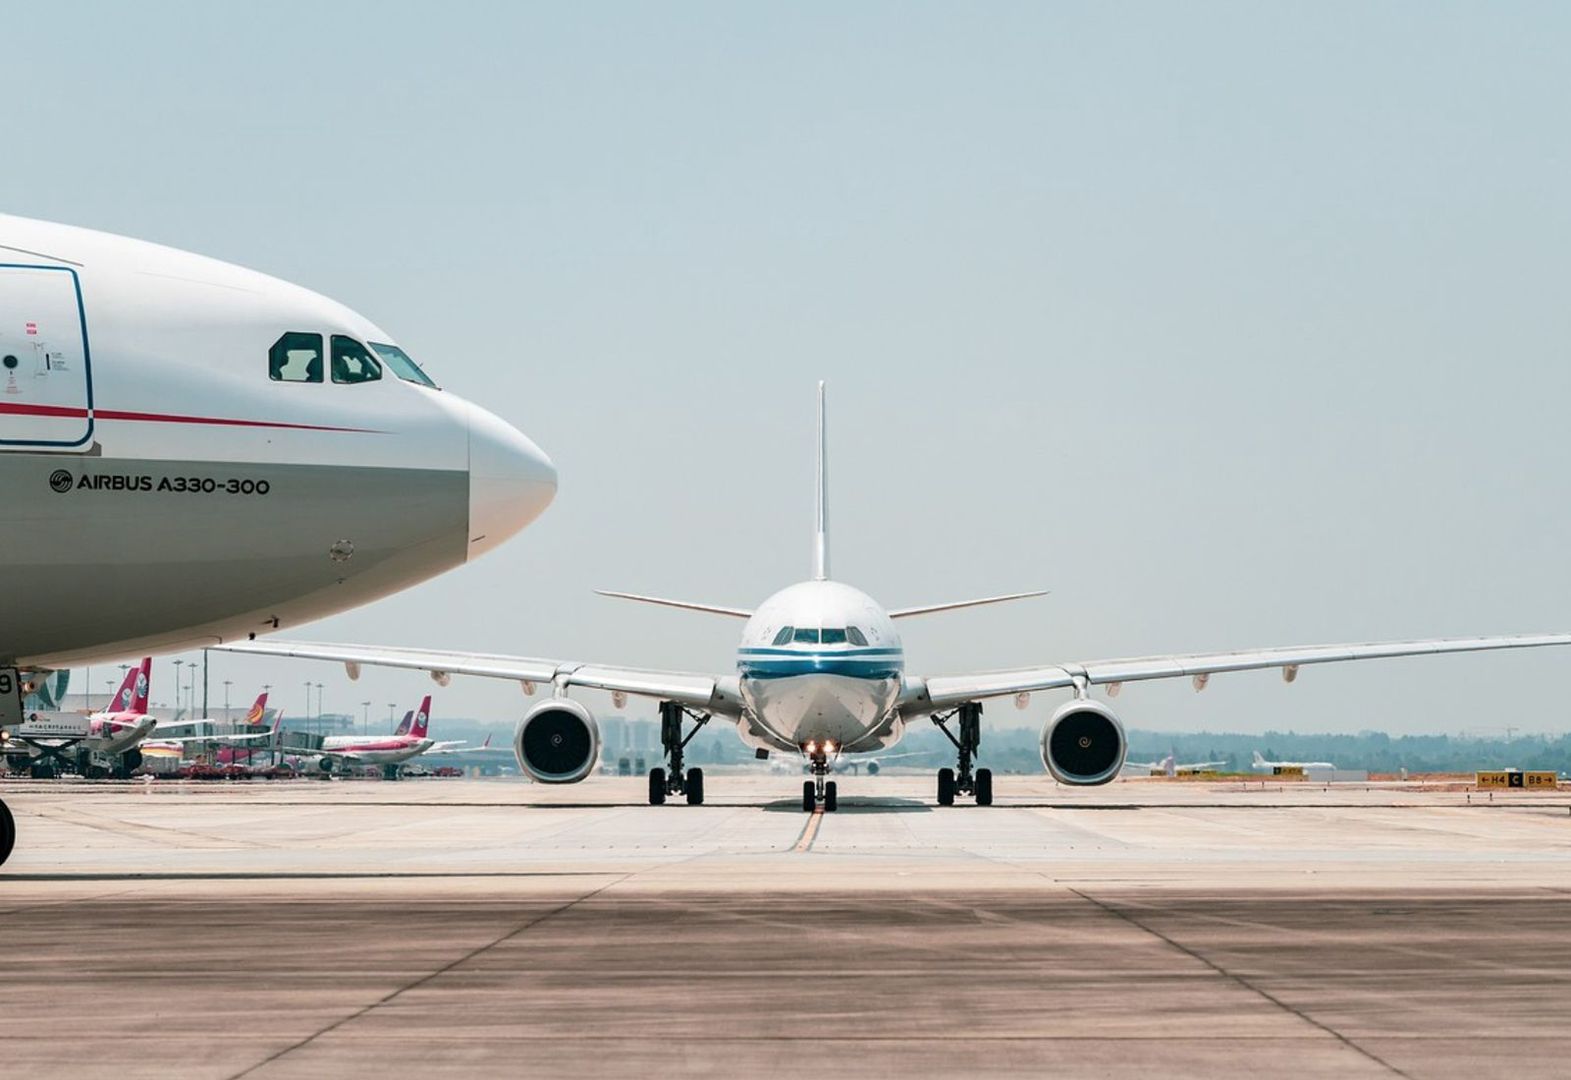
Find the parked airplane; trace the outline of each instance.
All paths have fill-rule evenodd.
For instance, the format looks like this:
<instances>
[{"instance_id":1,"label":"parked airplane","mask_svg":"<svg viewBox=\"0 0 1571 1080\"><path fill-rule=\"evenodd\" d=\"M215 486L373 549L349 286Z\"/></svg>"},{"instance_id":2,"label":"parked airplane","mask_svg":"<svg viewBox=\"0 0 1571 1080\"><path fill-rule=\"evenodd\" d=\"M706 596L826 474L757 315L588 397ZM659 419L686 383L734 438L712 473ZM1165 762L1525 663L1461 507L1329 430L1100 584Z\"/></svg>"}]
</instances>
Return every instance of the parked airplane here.
<instances>
[{"instance_id":1,"label":"parked airplane","mask_svg":"<svg viewBox=\"0 0 1571 1080\"><path fill-rule=\"evenodd\" d=\"M217 733L215 729L222 722L209 718L166 723L158 726L158 738L145 741L140 747L144 754L183 755L189 743L211 743L218 744L239 741L254 741L270 734L262 727L266 720L268 692L262 691L240 723L256 731Z\"/></svg>"},{"instance_id":2,"label":"parked airplane","mask_svg":"<svg viewBox=\"0 0 1571 1080\"><path fill-rule=\"evenodd\" d=\"M308 767L324 772L364 765L379 765L395 770L398 765L424 753L432 751L446 752L457 744L453 742L438 744L428 736L431 698L428 694L413 713L407 732L380 736L336 736L326 738L319 750L301 752L296 756ZM389 778L396 775L396 771L388 771Z\"/></svg>"},{"instance_id":3,"label":"parked airplane","mask_svg":"<svg viewBox=\"0 0 1571 1080\"><path fill-rule=\"evenodd\" d=\"M1123 725L1108 704L1089 698L1090 688L1103 685L1112 697L1126 681L1185 677L1201 690L1214 673L1277 667L1290 683L1303 665L1386 657L1571 644L1571 634L1313 646L1049 664L1023 669L928 677L908 674L897 619L1035 595L1031 593L886 610L863 592L830 579L823 383L819 383L818 462L812 579L781 590L754 610L620 593L610 595L746 620L733 674L692 674L513 656L385 647L261 641L223 646L237 652L342 661L353 679L363 664L427 670L440 684L456 673L518 680L527 693L544 684L555 692L528 712L516 728L514 747L521 769L541 783L572 783L588 777L598 760L598 728L589 707L566 696L573 687L609 691L620 708L629 694L658 700L663 747L670 766L649 772L649 801L657 804L678 793L694 804L703 802L703 773L697 767L683 774L684 718L701 726L717 715L735 723L742 739L757 750L801 752L815 776L804 784L802 808L832 810L837 806L836 784L826 778L836 754L892 748L912 720L932 718L956 746L957 766L937 773L937 801L946 806L965 793L987 806L994 796L991 771L972 767L980 745L983 701L1009 697L1023 707L1034 692L1065 688L1075 695L1046 722L1039 742L1044 766L1062 784L1105 784L1117 775L1127 754Z\"/></svg>"},{"instance_id":4,"label":"parked airplane","mask_svg":"<svg viewBox=\"0 0 1571 1080\"><path fill-rule=\"evenodd\" d=\"M1311 769L1335 769L1335 764L1325 761L1309 762L1271 761L1264 759L1257 749L1253 752L1252 767L1255 771L1278 773L1285 770L1300 771Z\"/></svg>"},{"instance_id":5,"label":"parked airplane","mask_svg":"<svg viewBox=\"0 0 1571 1080\"><path fill-rule=\"evenodd\" d=\"M535 519L553 498L557 476L549 459L526 437L486 410L439 388L387 331L327 297L254 271L163 246L69 226L0 214L0 488L7 496L0 532L7 573L43 602L0 606L0 725L20 720L20 697L53 669L133 654L198 647L341 612L432 577L491 549ZM14 844L14 819L0 801L0 863Z\"/></svg>"},{"instance_id":6,"label":"parked airplane","mask_svg":"<svg viewBox=\"0 0 1571 1080\"><path fill-rule=\"evenodd\" d=\"M58 714L30 716L6 736L6 756L12 770L26 769L36 778L52 777L59 770L70 769L89 779L107 776L126 777L141 763L140 745L157 723L147 710L150 685L151 657L144 657L139 666L128 670L108 709L87 716Z\"/></svg>"},{"instance_id":7,"label":"parked airplane","mask_svg":"<svg viewBox=\"0 0 1571 1080\"><path fill-rule=\"evenodd\" d=\"M1208 771L1226 765L1227 761L1217 761L1177 763L1175 754L1171 753L1159 761L1153 762L1125 762L1124 769L1128 771L1145 772L1153 776L1171 776Z\"/></svg>"}]
</instances>

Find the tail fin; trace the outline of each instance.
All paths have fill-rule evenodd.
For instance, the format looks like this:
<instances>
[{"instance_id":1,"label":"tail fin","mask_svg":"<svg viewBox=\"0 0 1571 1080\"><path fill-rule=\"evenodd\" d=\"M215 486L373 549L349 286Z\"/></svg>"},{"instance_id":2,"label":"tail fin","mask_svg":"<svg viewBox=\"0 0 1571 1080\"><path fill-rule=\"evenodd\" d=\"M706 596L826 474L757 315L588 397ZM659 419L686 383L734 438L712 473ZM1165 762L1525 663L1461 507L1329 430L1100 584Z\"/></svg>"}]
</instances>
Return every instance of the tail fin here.
<instances>
[{"instance_id":1,"label":"tail fin","mask_svg":"<svg viewBox=\"0 0 1571 1080\"><path fill-rule=\"evenodd\" d=\"M830 573L829 548L829 533L827 509L828 468L825 393L825 381L820 380L818 384L817 417L817 466L815 500L815 527L813 580L828 580Z\"/></svg>"},{"instance_id":2,"label":"tail fin","mask_svg":"<svg viewBox=\"0 0 1571 1080\"><path fill-rule=\"evenodd\" d=\"M396 736L407 735L410 731L411 725L414 714L413 709L406 712L393 734Z\"/></svg>"},{"instance_id":3,"label":"tail fin","mask_svg":"<svg viewBox=\"0 0 1571 1080\"><path fill-rule=\"evenodd\" d=\"M1266 763L1259 751L1255 750L1253 753L1252 762L1255 767L1263 767Z\"/></svg>"},{"instance_id":4,"label":"tail fin","mask_svg":"<svg viewBox=\"0 0 1571 1080\"><path fill-rule=\"evenodd\" d=\"M145 714L148 708L148 702L150 690L150 674L152 657L144 657L135 672L127 675L129 680L133 678L129 710L141 714Z\"/></svg>"},{"instance_id":5,"label":"tail fin","mask_svg":"<svg viewBox=\"0 0 1571 1080\"><path fill-rule=\"evenodd\" d=\"M105 708L104 712L121 712L130 710L134 695L136 681L141 669L136 666L128 669L119 687Z\"/></svg>"},{"instance_id":6,"label":"tail fin","mask_svg":"<svg viewBox=\"0 0 1571 1080\"><path fill-rule=\"evenodd\" d=\"M410 734L417 738L426 738L428 731L431 696L427 695L422 700L418 709L415 713L410 730Z\"/></svg>"},{"instance_id":7,"label":"tail fin","mask_svg":"<svg viewBox=\"0 0 1571 1080\"><path fill-rule=\"evenodd\" d=\"M258 697L246 714L243 723L252 726L259 726L264 724L268 694L265 690Z\"/></svg>"},{"instance_id":8,"label":"tail fin","mask_svg":"<svg viewBox=\"0 0 1571 1080\"><path fill-rule=\"evenodd\" d=\"M484 740L480 749L484 750L490 748L490 746L492 735L488 732Z\"/></svg>"}]
</instances>

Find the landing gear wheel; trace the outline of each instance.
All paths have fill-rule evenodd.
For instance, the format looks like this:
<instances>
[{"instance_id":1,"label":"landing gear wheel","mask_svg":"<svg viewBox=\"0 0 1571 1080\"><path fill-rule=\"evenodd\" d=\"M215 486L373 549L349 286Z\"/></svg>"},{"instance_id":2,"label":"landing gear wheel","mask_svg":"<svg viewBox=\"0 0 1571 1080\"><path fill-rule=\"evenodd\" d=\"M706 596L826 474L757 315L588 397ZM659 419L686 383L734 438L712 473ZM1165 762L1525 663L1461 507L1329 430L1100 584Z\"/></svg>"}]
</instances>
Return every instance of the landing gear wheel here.
<instances>
[{"instance_id":1,"label":"landing gear wheel","mask_svg":"<svg viewBox=\"0 0 1571 1080\"><path fill-rule=\"evenodd\" d=\"M685 793L688 805L701 805L704 800L704 780L702 768L694 768L687 770Z\"/></svg>"},{"instance_id":2,"label":"landing gear wheel","mask_svg":"<svg viewBox=\"0 0 1571 1080\"><path fill-rule=\"evenodd\" d=\"M9 857L14 847L16 836L16 830L14 818L11 812L4 802L0 800L0 865L4 864Z\"/></svg>"},{"instance_id":3,"label":"landing gear wheel","mask_svg":"<svg viewBox=\"0 0 1571 1080\"><path fill-rule=\"evenodd\" d=\"M993 799L993 777L990 769L981 768L976 771L974 779L974 792L976 804L980 806L991 806Z\"/></svg>"},{"instance_id":4,"label":"landing gear wheel","mask_svg":"<svg viewBox=\"0 0 1571 1080\"><path fill-rule=\"evenodd\" d=\"M937 800L940 806L950 806L955 802L956 788L954 770L946 767L939 770L937 776Z\"/></svg>"},{"instance_id":5,"label":"landing gear wheel","mask_svg":"<svg viewBox=\"0 0 1571 1080\"><path fill-rule=\"evenodd\" d=\"M825 786L824 803L824 808L825 812L835 812L837 809L837 783L834 781L828 781Z\"/></svg>"},{"instance_id":6,"label":"landing gear wheel","mask_svg":"<svg viewBox=\"0 0 1571 1080\"><path fill-rule=\"evenodd\" d=\"M55 770L53 766L49 764L35 764L30 767L30 774L33 779L52 779L55 775Z\"/></svg>"},{"instance_id":7,"label":"landing gear wheel","mask_svg":"<svg viewBox=\"0 0 1571 1080\"><path fill-rule=\"evenodd\" d=\"M663 768L653 768L648 775L648 800L650 805L661 805L665 802L667 790L666 773Z\"/></svg>"},{"instance_id":8,"label":"landing gear wheel","mask_svg":"<svg viewBox=\"0 0 1571 1080\"><path fill-rule=\"evenodd\" d=\"M816 809L817 801L816 796L815 783L811 780L806 780L803 785L802 807L804 812L811 813Z\"/></svg>"}]
</instances>

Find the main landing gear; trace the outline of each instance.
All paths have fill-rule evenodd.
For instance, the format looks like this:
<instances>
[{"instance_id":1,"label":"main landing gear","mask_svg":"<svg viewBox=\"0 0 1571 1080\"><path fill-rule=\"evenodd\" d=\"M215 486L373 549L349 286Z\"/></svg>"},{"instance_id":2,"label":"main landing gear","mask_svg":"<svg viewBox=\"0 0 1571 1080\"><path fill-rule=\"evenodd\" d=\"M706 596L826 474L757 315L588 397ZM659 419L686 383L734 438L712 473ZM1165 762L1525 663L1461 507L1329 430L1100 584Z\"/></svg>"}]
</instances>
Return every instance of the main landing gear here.
<instances>
[{"instance_id":1,"label":"main landing gear","mask_svg":"<svg viewBox=\"0 0 1571 1080\"><path fill-rule=\"evenodd\" d=\"M669 770L658 767L650 770L648 776L648 800L651 805L662 805L669 795L684 795L689 805L702 805L704 798L704 779L702 769L697 767L683 771L683 753L686 745L709 720L711 715L692 712L676 702L664 701L659 704L662 746L669 763ZM682 729L684 715L694 721L693 729L684 736Z\"/></svg>"},{"instance_id":2,"label":"main landing gear","mask_svg":"<svg viewBox=\"0 0 1571 1080\"><path fill-rule=\"evenodd\" d=\"M957 794L973 795L978 806L990 806L993 800L992 772L988 768L972 769L972 761L980 744L980 719L983 706L975 701L961 705L949 714L932 716L932 720L956 747L958 755L957 769L943 768L937 773L937 802L944 806L953 805ZM957 720L958 736L946 725L951 718Z\"/></svg>"},{"instance_id":3,"label":"main landing gear","mask_svg":"<svg viewBox=\"0 0 1571 1080\"><path fill-rule=\"evenodd\" d=\"M828 769L828 753L832 743L821 746L808 743L809 766L813 779L803 782L803 812L812 813L821 805L824 812L834 812L838 809L837 786L835 781L827 779Z\"/></svg>"}]
</instances>

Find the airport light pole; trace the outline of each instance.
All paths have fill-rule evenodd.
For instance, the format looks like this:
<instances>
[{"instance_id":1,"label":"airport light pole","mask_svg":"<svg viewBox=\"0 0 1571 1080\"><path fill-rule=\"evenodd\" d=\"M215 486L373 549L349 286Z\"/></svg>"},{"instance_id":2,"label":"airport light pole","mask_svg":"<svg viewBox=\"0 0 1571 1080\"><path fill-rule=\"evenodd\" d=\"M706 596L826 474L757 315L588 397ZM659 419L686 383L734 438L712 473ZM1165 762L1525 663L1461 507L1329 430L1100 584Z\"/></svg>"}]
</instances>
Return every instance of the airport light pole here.
<instances>
[{"instance_id":1,"label":"airport light pole","mask_svg":"<svg viewBox=\"0 0 1571 1080\"><path fill-rule=\"evenodd\" d=\"M232 719L230 712L230 688L233 681L229 679L225 679L223 683L224 687L224 701L225 717L226 721Z\"/></svg>"},{"instance_id":2,"label":"airport light pole","mask_svg":"<svg viewBox=\"0 0 1571 1080\"><path fill-rule=\"evenodd\" d=\"M176 699L175 708L178 714L181 708L181 694L182 690L181 681L182 668L185 662L182 658L176 658L173 662L175 669L175 679Z\"/></svg>"},{"instance_id":3,"label":"airport light pole","mask_svg":"<svg viewBox=\"0 0 1571 1080\"><path fill-rule=\"evenodd\" d=\"M203 706L202 710L204 718L209 715L209 680L208 651L205 647L202 652Z\"/></svg>"},{"instance_id":4,"label":"airport light pole","mask_svg":"<svg viewBox=\"0 0 1571 1080\"><path fill-rule=\"evenodd\" d=\"M366 701L362 703L363 709L362 736L365 736L368 732L369 721L368 721L370 701Z\"/></svg>"},{"instance_id":5,"label":"airport light pole","mask_svg":"<svg viewBox=\"0 0 1571 1080\"><path fill-rule=\"evenodd\" d=\"M317 716L319 728L325 738L325 723L323 720L323 684L316 682L317 696Z\"/></svg>"}]
</instances>

